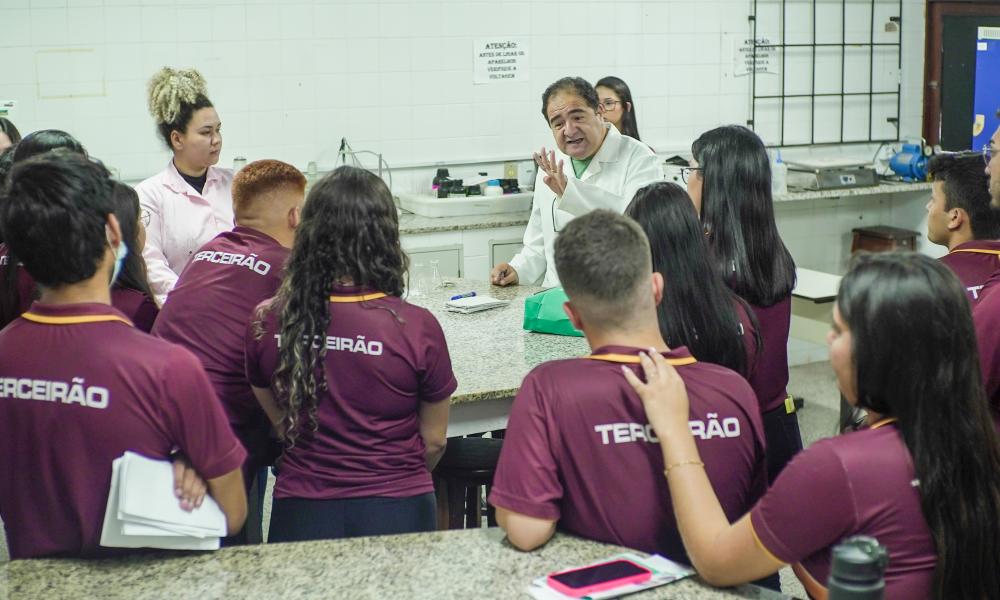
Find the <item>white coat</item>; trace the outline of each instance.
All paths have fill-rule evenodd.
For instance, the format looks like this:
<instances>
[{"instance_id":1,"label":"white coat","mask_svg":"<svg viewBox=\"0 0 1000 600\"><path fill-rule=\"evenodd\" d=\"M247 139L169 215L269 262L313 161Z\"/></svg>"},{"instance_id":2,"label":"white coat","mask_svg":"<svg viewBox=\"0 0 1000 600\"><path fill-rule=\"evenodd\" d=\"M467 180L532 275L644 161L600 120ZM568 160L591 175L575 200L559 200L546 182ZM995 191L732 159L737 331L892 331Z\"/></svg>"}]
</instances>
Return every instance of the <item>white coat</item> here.
<instances>
[{"instance_id":1,"label":"white coat","mask_svg":"<svg viewBox=\"0 0 1000 600\"><path fill-rule=\"evenodd\" d=\"M516 270L520 285L535 285L540 279L543 287L560 286L554 263L554 244L557 234L574 218L596 209L605 209L623 213L637 191L646 185L663 179L662 161L642 142L620 134L614 126L606 124L608 130L602 145L580 178L575 177L570 158L557 151L555 159L564 161L563 170L567 177L567 185L562 198L556 198L555 193L543 182L544 172L539 170L536 176L531 213L524 236L522 249L509 263Z\"/></svg>"},{"instance_id":2,"label":"white coat","mask_svg":"<svg viewBox=\"0 0 1000 600\"><path fill-rule=\"evenodd\" d=\"M171 161L164 171L145 180L136 187L146 226L146 242L142 253L146 263L148 281L161 306L174 286L181 272L195 252L204 244L222 232L232 230L234 223L231 189L234 171L226 168L208 167L206 185L200 195L181 176Z\"/></svg>"}]
</instances>

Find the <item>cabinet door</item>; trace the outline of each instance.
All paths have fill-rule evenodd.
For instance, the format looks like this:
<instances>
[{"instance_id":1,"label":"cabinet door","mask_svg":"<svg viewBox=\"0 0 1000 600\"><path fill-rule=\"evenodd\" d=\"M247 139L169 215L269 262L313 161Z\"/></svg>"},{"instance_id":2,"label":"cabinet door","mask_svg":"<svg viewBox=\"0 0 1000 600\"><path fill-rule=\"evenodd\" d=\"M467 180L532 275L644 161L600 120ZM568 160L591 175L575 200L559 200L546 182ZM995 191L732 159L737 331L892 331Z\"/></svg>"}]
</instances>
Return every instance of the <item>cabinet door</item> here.
<instances>
[{"instance_id":1,"label":"cabinet door","mask_svg":"<svg viewBox=\"0 0 1000 600\"><path fill-rule=\"evenodd\" d=\"M523 244L521 240L490 240L490 257L491 255L490 265L496 265L502 262L508 262L523 248Z\"/></svg>"},{"instance_id":2,"label":"cabinet door","mask_svg":"<svg viewBox=\"0 0 1000 600\"><path fill-rule=\"evenodd\" d=\"M410 258L410 271L417 272L419 264L429 277L431 270L431 261L438 261L437 265L441 276L446 277L458 278L462 277L462 250L460 246L424 248L413 250L407 252Z\"/></svg>"}]
</instances>

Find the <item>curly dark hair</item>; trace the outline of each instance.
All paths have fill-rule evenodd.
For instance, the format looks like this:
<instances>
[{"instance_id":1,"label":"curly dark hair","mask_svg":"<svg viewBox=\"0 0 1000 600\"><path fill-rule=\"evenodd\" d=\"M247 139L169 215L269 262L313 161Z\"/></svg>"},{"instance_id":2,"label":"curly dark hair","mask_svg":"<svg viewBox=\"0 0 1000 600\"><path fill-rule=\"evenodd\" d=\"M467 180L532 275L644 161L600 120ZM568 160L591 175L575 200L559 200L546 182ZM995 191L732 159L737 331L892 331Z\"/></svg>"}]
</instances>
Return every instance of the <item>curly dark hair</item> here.
<instances>
[{"instance_id":1,"label":"curly dark hair","mask_svg":"<svg viewBox=\"0 0 1000 600\"><path fill-rule=\"evenodd\" d=\"M272 311L280 311L278 365L272 377L272 386L279 406L283 409L286 441L291 447L299 434L303 413L307 415L310 432L316 430L317 395L328 386L322 366L326 352L326 345L313 340L325 340L330 322L329 297L338 283L365 287L395 296L402 296L405 287L404 280L409 261L401 246L398 227L398 217L391 193L383 181L368 171L344 165L326 176L312 188L305 203L281 287L273 300L256 314L257 331L262 333L263 319Z\"/></svg>"}]
</instances>

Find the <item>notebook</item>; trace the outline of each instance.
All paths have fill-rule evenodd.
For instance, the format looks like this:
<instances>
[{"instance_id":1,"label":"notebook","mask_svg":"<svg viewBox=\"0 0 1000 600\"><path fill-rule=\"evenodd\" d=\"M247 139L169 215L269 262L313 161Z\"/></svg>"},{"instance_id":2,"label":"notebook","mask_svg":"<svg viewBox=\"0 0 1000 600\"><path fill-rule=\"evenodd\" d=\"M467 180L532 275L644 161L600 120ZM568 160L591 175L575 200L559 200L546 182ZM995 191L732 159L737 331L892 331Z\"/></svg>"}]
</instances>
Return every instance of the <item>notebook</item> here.
<instances>
[{"instance_id":1,"label":"notebook","mask_svg":"<svg viewBox=\"0 0 1000 600\"><path fill-rule=\"evenodd\" d=\"M190 512L183 510L173 492L174 484L173 467L170 461L149 459L133 452L125 452L123 456L113 461L111 483L100 543L107 547L180 549L191 550L211 550L220 548L220 538L226 535L226 520L224 514L213 498L207 496L201 506Z\"/></svg>"},{"instance_id":2,"label":"notebook","mask_svg":"<svg viewBox=\"0 0 1000 600\"><path fill-rule=\"evenodd\" d=\"M445 303L445 308L447 311L468 314L505 306L510 302L498 299L485 295L476 295L478 296L467 297L454 300L450 300Z\"/></svg>"}]
</instances>

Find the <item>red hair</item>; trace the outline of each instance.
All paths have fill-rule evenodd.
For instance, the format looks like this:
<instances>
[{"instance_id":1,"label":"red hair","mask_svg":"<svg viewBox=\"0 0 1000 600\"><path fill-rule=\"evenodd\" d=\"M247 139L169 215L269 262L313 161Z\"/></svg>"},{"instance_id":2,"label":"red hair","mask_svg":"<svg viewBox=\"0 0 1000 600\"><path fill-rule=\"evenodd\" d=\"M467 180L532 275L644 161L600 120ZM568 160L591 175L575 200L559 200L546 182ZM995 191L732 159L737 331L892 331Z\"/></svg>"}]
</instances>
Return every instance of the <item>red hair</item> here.
<instances>
[{"instance_id":1,"label":"red hair","mask_svg":"<svg viewBox=\"0 0 1000 600\"><path fill-rule=\"evenodd\" d=\"M276 160L267 159L255 161L245 166L233 179L232 192L234 212L238 215L250 208L256 199L279 188L287 186L304 193L306 183L306 179L302 173L292 165Z\"/></svg>"}]
</instances>

